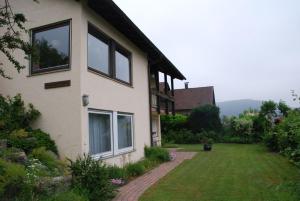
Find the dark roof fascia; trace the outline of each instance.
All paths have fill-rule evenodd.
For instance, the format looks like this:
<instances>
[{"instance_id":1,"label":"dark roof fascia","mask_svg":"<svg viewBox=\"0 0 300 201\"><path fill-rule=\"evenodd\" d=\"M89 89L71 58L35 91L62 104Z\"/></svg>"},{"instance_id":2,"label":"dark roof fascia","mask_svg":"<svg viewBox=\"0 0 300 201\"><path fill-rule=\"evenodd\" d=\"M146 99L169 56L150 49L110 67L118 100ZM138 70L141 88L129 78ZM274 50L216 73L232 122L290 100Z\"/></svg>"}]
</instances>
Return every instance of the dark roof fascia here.
<instances>
[{"instance_id":1,"label":"dark roof fascia","mask_svg":"<svg viewBox=\"0 0 300 201\"><path fill-rule=\"evenodd\" d=\"M174 78L181 80L185 80L185 77L172 63L151 41L129 18L112 0L88 0L89 7L95 11L119 31L123 34L140 49L148 54L148 58L150 62L150 64L153 63L153 67L163 72L166 72Z\"/></svg>"}]
</instances>

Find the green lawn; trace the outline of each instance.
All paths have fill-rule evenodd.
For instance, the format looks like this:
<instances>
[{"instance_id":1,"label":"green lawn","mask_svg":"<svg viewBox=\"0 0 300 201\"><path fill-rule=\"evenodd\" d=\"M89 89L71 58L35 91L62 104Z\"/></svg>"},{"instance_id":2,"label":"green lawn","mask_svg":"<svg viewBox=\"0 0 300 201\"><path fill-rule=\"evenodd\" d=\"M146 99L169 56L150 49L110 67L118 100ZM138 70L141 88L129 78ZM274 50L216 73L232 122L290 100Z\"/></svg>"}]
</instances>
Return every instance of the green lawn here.
<instances>
[{"instance_id":1,"label":"green lawn","mask_svg":"<svg viewBox=\"0 0 300 201\"><path fill-rule=\"evenodd\" d=\"M183 145L184 150L198 151L199 153L191 160L185 162L178 167L145 192L139 201L299 201L300 199L296 196L294 184L295 181L300 181L300 170L288 162L287 159L277 154L268 152L262 145L249 145L227 144L215 144L212 152L205 152L201 151L201 145Z\"/></svg>"}]
</instances>

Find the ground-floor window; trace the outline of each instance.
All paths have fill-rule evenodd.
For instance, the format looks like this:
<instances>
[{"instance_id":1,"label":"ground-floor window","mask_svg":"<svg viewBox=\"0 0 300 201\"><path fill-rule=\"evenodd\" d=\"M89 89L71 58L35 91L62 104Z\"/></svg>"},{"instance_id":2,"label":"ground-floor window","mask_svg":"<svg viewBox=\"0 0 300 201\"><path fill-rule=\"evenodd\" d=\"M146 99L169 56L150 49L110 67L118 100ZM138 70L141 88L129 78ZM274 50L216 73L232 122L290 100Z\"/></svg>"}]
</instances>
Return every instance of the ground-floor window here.
<instances>
[{"instance_id":1,"label":"ground-floor window","mask_svg":"<svg viewBox=\"0 0 300 201\"><path fill-rule=\"evenodd\" d=\"M133 150L133 116L132 114L108 111L89 110L89 153L96 158L110 156L115 155Z\"/></svg>"}]
</instances>

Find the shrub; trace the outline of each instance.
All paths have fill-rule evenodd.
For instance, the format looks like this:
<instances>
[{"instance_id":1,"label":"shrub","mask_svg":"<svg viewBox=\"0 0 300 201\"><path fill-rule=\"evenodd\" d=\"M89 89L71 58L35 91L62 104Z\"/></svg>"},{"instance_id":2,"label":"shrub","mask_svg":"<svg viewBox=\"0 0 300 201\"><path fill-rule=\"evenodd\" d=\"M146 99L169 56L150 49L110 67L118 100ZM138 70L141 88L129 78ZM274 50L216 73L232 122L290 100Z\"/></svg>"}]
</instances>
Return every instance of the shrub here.
<instances>
[{"instance_id":1,"label":"shrub","mask_svg":"<svg viewBox=\"0 0 300 201\"><path fill-rule=\"evenodd\" d=\"M161 121L161 129L163 133L164 133L170 130L175 130L187 128L187 121L188 117L184 115L178 114L174 115L161 115L160 119Z\"/></svg>"},{"instance_id":2,"label":"shrub","mask_svg":"<svg viewBox=\"0 0 300 201\"><path fill-rule=\"evenodd\" d=\"M28 153L33 149L34 149L36 145L35 140L36 139L29 138L29 132L25 131L25 129L18 129L20 130L16 130L10 133L8 137L8 145L14 147L19 148L23 150L27 153Z\"/></svg>"},{"instance_id":3,"label":"shrub","mask_svg":"<svg viewBox=\"0 0 300 201\"><path fill-rule=\"evenodd\" d=\"M40 147L44 147L48 150L50 150L56 154L58 154L57 148L54 141L50 138L49 134L48 134L44 132L39 129L37 130L27 131L24 129L20 129L14 131L9 134L8 139L8 145L14 147L19 148L23 150L27 153L29 153L34 149Z\"/></svg>"},{"instance_id":4,"label":"shrub","mask_svg":"<svg viewBox=\"0 0 300 201\"><path fill-rule=\"evenodd\" d=\"M84 155L86 156L77 158L75 162L71 161L69 167L71 171L72 177L72 186L77 189L81 192L86 193L90 201L108 201L114 197L114 189L110 181L108 171L105 165L98 161L93 160L90 155Z\"/></svg>"},{"instance_id":5,"label":"shrub","mask_svg":"<svg viewBox=\"0 0 300 201\"><path fill-rule=\"evenodd\" d=\"M136 163L131 163L127 164L125 168L126 168L126 171L129 177L135 177L141 175L145 172L145 167L143 166L143 162L141 161Z\"/></svg>"},{"instance_id":6,"label":"shrub","mask_svg":"<svg viewBox=\"0 0 300 201\"><path fill-rule=\"evenodd\" d=\"M166 133L165 132L162 136L164 141L166 142L180 144L192 144L201 142L196 138L194 132L193 134L190 130L184 129L180 129L182 130L176 130L178 131L171 130Z\"/></svg>"},{"instance_id":7,"label":"shrub","mask_svg":"<svg viewBox=\"0 0 300 201\"><path fill-rule=\"evenodd\" d=\"M39 129L35 130L32 130L29 134L29 136L36 139L36 143L35 147L45 147L46 149L51 151L57 155L58 155L58 151L55 143L54 140L51 139L49 134L46 133Z\"/></svg>"},{"instance_id":8,"label":"shrub","mask_svg":"<svg viewBox=\"0 0 300 201\"><path fill-rule=\"evenodd\" d=\"M197 108L193 109L189 117L188 118L188 127L192 132L197 133L198 133L204 130L207 131L213 130L214 131L220 131L222 127L221 121L219 115L219 109L217 106L211 105L204 105L206 106L201 106Z\"/></svg>"},{"instance_id":9,"label":"shrub","mask_svg":"<svg viewBox=\"0 0 300 201\"><path fill-rule=\"evenodd\" d=\"M169 152L167 150L160 147L145 147L144 149L145 153L145 157L151 160L162 162L170 161L170 159Z\"/></svg>"},{"instance_id":10,"label":"shrub","mask_svg":"<svg viewBox=\"0 0 300 201\"><path fill-rule=\"evenodd\" d=\"M277 125L275 127L272 132L268 133L268 134L265 139L265 142L268 147L273 151L278 151L288 156L294 163L298 164L300 161L300 155L299 151L300 145L300 112L296 110L292 111L289 111L287 117L286 117Z\"/></svg>"},{"instance_id":11,"label":"shrub","mask_svg":"<svg viewBox=\"0 0 300 201\"><path fill-rule=\"evenodd\" d=\"M33 159L37 159L44 165L49 168L50 171L53 172L54 175L61 175L59 174L63 173L64 167L64 165L62 161L58 160L57 156L52 152L48 150L45 149L45 147L41 147L39 148L33 149L32 153L28 156Z\"/></svg>"},{"instance_id":12,"label":"shrub","mask_svg":"<svg viewBox=\"0 0 300 201\"><path fill-rule=\"evenodd\" d=\"M26 176L26 172L23 166L9 162L0 159L0 197L2 201L5 201L14 200L18 198L17 200L29 200L31 193L31 186L30 186L25 182Z\"/></svg>"},{"instance_id":13,"label":"shrub","mask_svg":"<svg viewBox=\"0 0 300 201\"><path fill-rule=\"evenodd\" d=\"M27 107L22 99L20 94L19 94L12 98L8 97L6 98L0 95L0 132L9 133L13 131L14 130L23 129L21 128L26 129L30 128L30 124L34 121L39 117L40 113L38 110L37 111L31 103Z\"/></svg>"},{"instance_id":14,"label":"shrub","mask_svg":"<svg viewBox=\"0 0 300 201\"><path fill-rule=\"evenodd\" d=\"M79 193L73 190L70 190L68 191L57 193L51 196L46 198L42 198L41 201L89 201L89 199L83 195L79 195Z\"/></svg>"},{"instance_id":15,"label":"shrub","mask_svg":"<svg viewBox=\"0 0 300 201\"><path fill-rule=\"evenodd\" d=\"M147 158L139 162L139 164L140 162L145 169L145 171L152 169L154 167L160 163L160 162L155 160L151 160Z\"/></svg>"},{"instance_id":16,"label":"shrub","mask_svg":"<svg viewBox=\"0 0 300 201\"><path fill-rule=\"evenodd\" d=\"M109 179L127 179L127 177L128 177L125 169L123 168L121 168L117 166L108 166L107 169L108 171L108 175Z\"/></svg>"}]
</instances>

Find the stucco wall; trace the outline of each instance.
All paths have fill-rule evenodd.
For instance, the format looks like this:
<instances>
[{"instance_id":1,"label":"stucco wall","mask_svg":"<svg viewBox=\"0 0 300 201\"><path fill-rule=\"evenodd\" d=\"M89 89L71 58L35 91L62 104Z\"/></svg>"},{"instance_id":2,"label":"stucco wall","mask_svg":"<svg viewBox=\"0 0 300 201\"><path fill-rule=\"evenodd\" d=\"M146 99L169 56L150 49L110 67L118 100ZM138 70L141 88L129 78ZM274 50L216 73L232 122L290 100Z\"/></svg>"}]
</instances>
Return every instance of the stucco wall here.
<instances>
[{"instance_id":1,"label":"stucco wall","mask_svg":"<svg viewBox=\"0 0 300 201\"><path fill-rule=\"evenodd\" d=\"M14 11L24 13L27 19L26 28L29 29L69 19L72 19L71 24L72 28L71 59L71 70L68 71L39 75L29 77L29 61L24 59L24 55L20 54L20 52L16 52L16 57L21 63L26 65L26 69L23 69L19 75L10 63L4 60L5 71L14 79L10 80L0 78L0 94L5 95L13 96L20 92L24 100L28 103L32 103L40 111L42 115L36 123L36 127L41 128L52 135L51 136L57 143L60 153L69 157L74 158L82 152L81 143L81 120L80 75L80 68L81 44L76 42L81 39L81 6L73 0L39 0L39 4L32 1L9 0ZM71 87L45 90L44 83L58 81L71 80ZM29 40L29 36L26 35L25 38ZM1 55L1 61L3 61L3 55Z\"/></svg>"},{"instance_id":2,"label":"stucco wall","mask_svg":"<svg viewBox=\"0 0 300 201\"><path fill-rule=\"evenodd\" d=\"M66 71L33 76L29 76L29 61L24 59L22 54L17 51L16 56L20 62L24 64L28 67L19 74L13 69L11 64L4 59L3 55L0 55L1 60L4 64L6 72L13 77L13 80L8 80L0 77L0 94L13 96L20 92L24 100L28 103L32 103L42 114L41 118L36 122L35 126L44 130L49 133L56 142L62 156L66 156L74 159L77 155L89 151L88 138L88 108L93 108L103 110L109 110L134 113L134 143L135 151L125 155L107 159L107 162L121 165L126 162L139 160L144 154L143 146L150 145L149 105L147 65L147 56L100 17L81 3L73 0L39 0L39 4L31 1L10 0L12 6L15 11L24 13L28 21L25 26L29 29L57 22L64 20L71 19L71 70ZM132 53L133 79L133 87L129 87L109 79L87 71L87 29L88 21L92 23L127 49ZM67 87L47 90L44 89L44 83L58 81L71 80L71 87ZM82 107L81 97L84 93L89 95L90 104L86 107ZM24 37L29 40L29 35Z\"/></svg>"},{"instance_id":3,"label":"stucco wall","mask_svg":"<svg viewBox=\"0 0 300 201\"><path fill-rule=\"evenodd\" d=\"M125 163L136 161L144 156L144 145L150 146L150 128L149 105L148 74L148 66L146 54L142 52L128 40L94 12L85 6L83 7L82 34L82 44L87 44L87 33L88 22L92 24L116 41L125 48L132 53L132 76L133 86L130 87L94 73L87 71L87 45L84 45L82 49L82 59L83 65L81 75L82 84L81 93L89 95L90 104L86 107L82 109L82 120L83 146L85 151L89 151L88 126L88 108L92 108L102 110L106 110L133 113L134 115L134 151L130 153L107 159L106 162L121 165Z\"/></svg>"}]
</instances>

